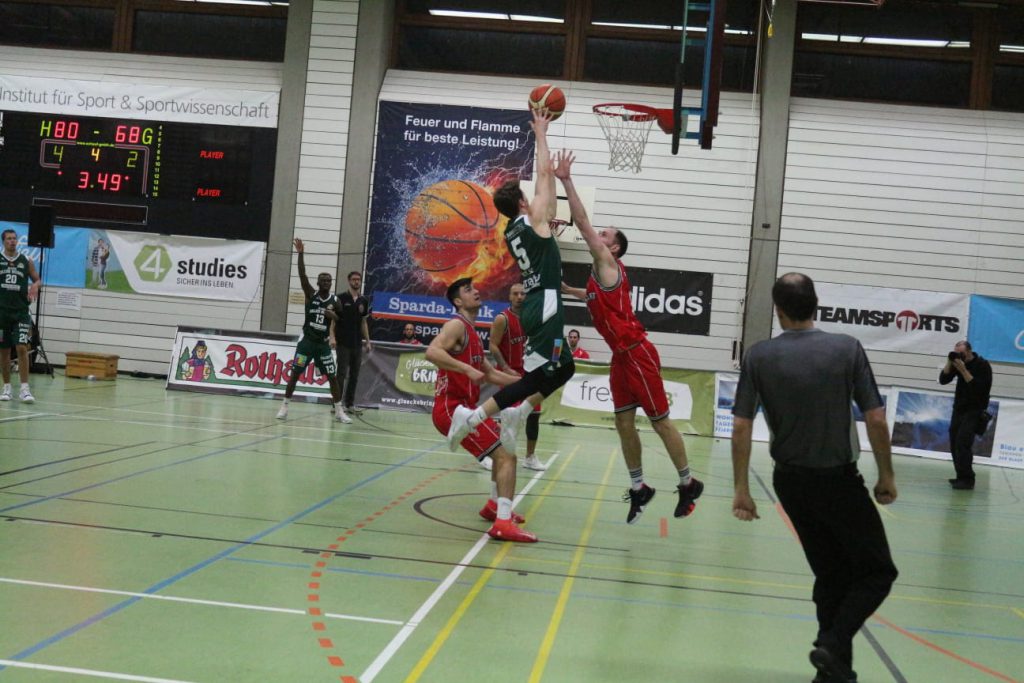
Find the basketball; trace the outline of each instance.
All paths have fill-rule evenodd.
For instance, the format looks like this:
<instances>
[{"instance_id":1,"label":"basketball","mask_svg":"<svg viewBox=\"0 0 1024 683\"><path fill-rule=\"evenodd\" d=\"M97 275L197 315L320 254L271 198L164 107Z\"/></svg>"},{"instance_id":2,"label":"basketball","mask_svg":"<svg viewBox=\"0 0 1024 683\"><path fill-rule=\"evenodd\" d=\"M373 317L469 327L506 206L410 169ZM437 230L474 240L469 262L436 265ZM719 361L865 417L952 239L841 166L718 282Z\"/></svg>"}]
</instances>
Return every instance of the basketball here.
<instances>
[{"instance_id":1,"label":"basketball","mask_svg":"<svg viewBox=\"0 0 1024 683\"><path fill-rule=\"evenodd\" d=\"M480 243L494 240L500 216L487 189L469 181L445 180L423 189L412 203L405 220L405 239L411 255L420 268L445 280L444 273L457 274L478 258Z\"/></svg>"},{"instance_id":2,"label":"basketball","mask_svg":"<svg viewBox=\"0 0 1024 683\"><path fill-rule=\"evenodd\" d=\"M558 119L564 111L566 106L566 99L562 90L555 86L548 84L542 84L531 91L529 98L529 105L533 110L546 111L550 114L552 120Z\"/></svg>"}]
</instances>

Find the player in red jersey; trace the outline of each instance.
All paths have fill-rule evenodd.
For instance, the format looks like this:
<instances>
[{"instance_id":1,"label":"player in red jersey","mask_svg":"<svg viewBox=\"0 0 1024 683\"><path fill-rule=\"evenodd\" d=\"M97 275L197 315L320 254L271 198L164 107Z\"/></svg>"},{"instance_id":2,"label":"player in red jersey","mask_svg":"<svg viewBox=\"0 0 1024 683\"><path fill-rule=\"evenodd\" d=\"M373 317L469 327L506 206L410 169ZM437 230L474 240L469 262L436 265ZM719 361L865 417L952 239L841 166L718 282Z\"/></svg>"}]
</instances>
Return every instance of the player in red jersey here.
<instances>
[{"instance_id":1,"label":"player in red jersey","mask_svg":"<svg viewBox=\"0 0 1024 683\"><path fill-rule=\"evenodd\" d=\"M519 381L519 376L499 371L485 359L483 345L473 325L483 300L469 278L462 278L452 283L445 294L456 310L456 317L445 324L426 350L426 359L438 367L432 421L441 434L448 435L454 417L470 413L476 408L480 395L480 384L487 381L504 387ZM461 445L479 461L488 456L493 460L491 496L479 515L493 524L487 533L494 539L524 542L537 542L537 536L516 526L524 519L511 511L516 479L516 457L502 446L499 427L493 419L487 417L461 440Z\"/></svg>"},{"instance_id":2,"label":"player in red jersey","mask_svg":"<svg viewBox=\"0 0 1024 683\"><path fill-rule=\"evenodd\" d=\"M525 344L528 338L523 328L520 315L526 295L522 284L517 283L510 287L509 296L510 306L495 317L492 323L490 335L490 351L501 371L523 377L526 373L524 362ZM523 463L526 468L539 471L547 470L547 466L538 459L535 452L539 431L541 405L537 404L529 415L526 422L527 448ZM505 443L506 449L515 454L514 444Z\"/></svg>"},{"instance_id":3,"label":"player in red jersey","mask_svg":"<svg viewBox=\"0 0 1024 683\"><path fill-rule=\"evenodd\" d=\"M573 220L587 244L593 258L592 271L585 290L563 284L563 293L585 300L595 326L611 349L610 383L615 413L615 422L632 485L623 499L631 503L626 523L634 523L655 494L655 489L643 483L642 446L635 422L637 406L642 408L651 421L653 428L663 442L680 478L677 490L679 499L673 516L684 517L691 513L705 485L691 475L682 438L674 423L669 418L669 407L660 371L660 359L657 349L647 338L645 329L634 313L630 296L631 288L621 258L626 253L628 242L624 234L615 228L595 229L590 222L571 178L571 166L574 158L554 170L566 190Z\"/></svg>"}]
</instances>

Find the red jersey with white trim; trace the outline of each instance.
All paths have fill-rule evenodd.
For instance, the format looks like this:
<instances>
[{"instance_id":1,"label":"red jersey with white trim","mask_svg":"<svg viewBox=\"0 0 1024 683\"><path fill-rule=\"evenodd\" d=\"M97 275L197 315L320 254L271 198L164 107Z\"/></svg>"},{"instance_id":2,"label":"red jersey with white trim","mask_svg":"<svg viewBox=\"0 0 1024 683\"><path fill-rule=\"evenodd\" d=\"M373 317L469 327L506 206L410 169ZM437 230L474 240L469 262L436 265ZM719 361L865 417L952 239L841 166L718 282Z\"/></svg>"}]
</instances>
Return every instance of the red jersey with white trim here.
<instances>
[{"instance_id":1,"label":"red jersey with white trim","mask_svg":"<svg viewBox=\"0 0 1024 683\"><path fill-rule=\"evenodd\" d=\"M631 288L623 264L616 258L619 274L617 283L611 288L603 288L595 277L592 269L586 288L587 305L596 328L614 353L625 350L646 339L646 330L635 315L630 296Z\"/></svg>"},{"instance_id":2,"label":"red jersey with white trim","mask_svg":"<svg viewBox=\"0 0 1024 683\"><path fill-rule=\"evenodd\" d=\"M498 348L510 368L522 374L525 370L524 365L524 353L527 336L524 332L520 318L509 308L502 312L507 322L506 331Z\"/></svg>"},{"instance_id":3,"label":"red jersey with white trim","mask_svg":"<svg viewBox=\"0 0 1024 683\"><path fill-rule=\"evenodd\" d=\"M435 405L452 402L475 408L480 397L480 386L472 382L470 378L462 372L439 369L435 384ZM465 363L478 370L483 371L484 351L482 342L472 323L459 314L456 319L461 321L465 328L461 352L451 354L453 358Z\"/></svg>"}]
</instances>

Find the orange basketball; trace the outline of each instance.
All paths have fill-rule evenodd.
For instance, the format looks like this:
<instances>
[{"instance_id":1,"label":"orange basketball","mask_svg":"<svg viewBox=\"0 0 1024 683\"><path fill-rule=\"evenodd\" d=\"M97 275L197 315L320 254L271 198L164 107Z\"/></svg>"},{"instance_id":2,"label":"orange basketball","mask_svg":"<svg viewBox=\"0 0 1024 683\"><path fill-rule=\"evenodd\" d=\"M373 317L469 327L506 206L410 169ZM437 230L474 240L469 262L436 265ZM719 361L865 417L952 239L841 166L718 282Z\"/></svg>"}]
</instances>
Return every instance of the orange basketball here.
<instances>
[{"instance_id":1,"label":"orange basketball","mask_svg":"<svg viewBox=\"0 0 1024 683\"><path fill-rule=\"evenodd\" d=\"M566 99L562 90L559 88L550 84L542 84L531 91L529 98L529 105L533 110L547 111L550 115L552 120L559 118L565 110L566 104Z\"/></svg>"},{"instance_id":2,"label":"orange basketball","mask_svg":"<svg viewBox=\"0 0 1024 683\"><path fill-rule=\"evenodd\" d=\"M410 253L417 264L426 272L437 273L464 268L477 259L480 242L493 240L500 216L494 205L490 192L475 183L459 180L447 180L427 187L416 197L406 215L405 236Z\"/></svg>"}]
</instances>

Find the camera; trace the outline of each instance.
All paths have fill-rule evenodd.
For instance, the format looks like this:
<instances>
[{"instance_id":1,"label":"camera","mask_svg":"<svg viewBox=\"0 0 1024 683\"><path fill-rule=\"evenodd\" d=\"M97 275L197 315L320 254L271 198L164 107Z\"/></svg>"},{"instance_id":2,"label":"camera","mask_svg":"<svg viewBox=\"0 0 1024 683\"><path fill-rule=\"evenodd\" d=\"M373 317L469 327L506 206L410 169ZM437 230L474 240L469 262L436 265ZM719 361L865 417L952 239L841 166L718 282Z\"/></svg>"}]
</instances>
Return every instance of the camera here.
<instances>
[{"instance_id":1,"label":"camera","mask_svg":"<svg viewBox=\"0 0 1024 683\"><path fill-rule=\"evenodd\" d=\"M953 351L948 353L948 357L950 361L961 360L963 359L963 354L959 352Z\"/></svg>"}]
</instances>

